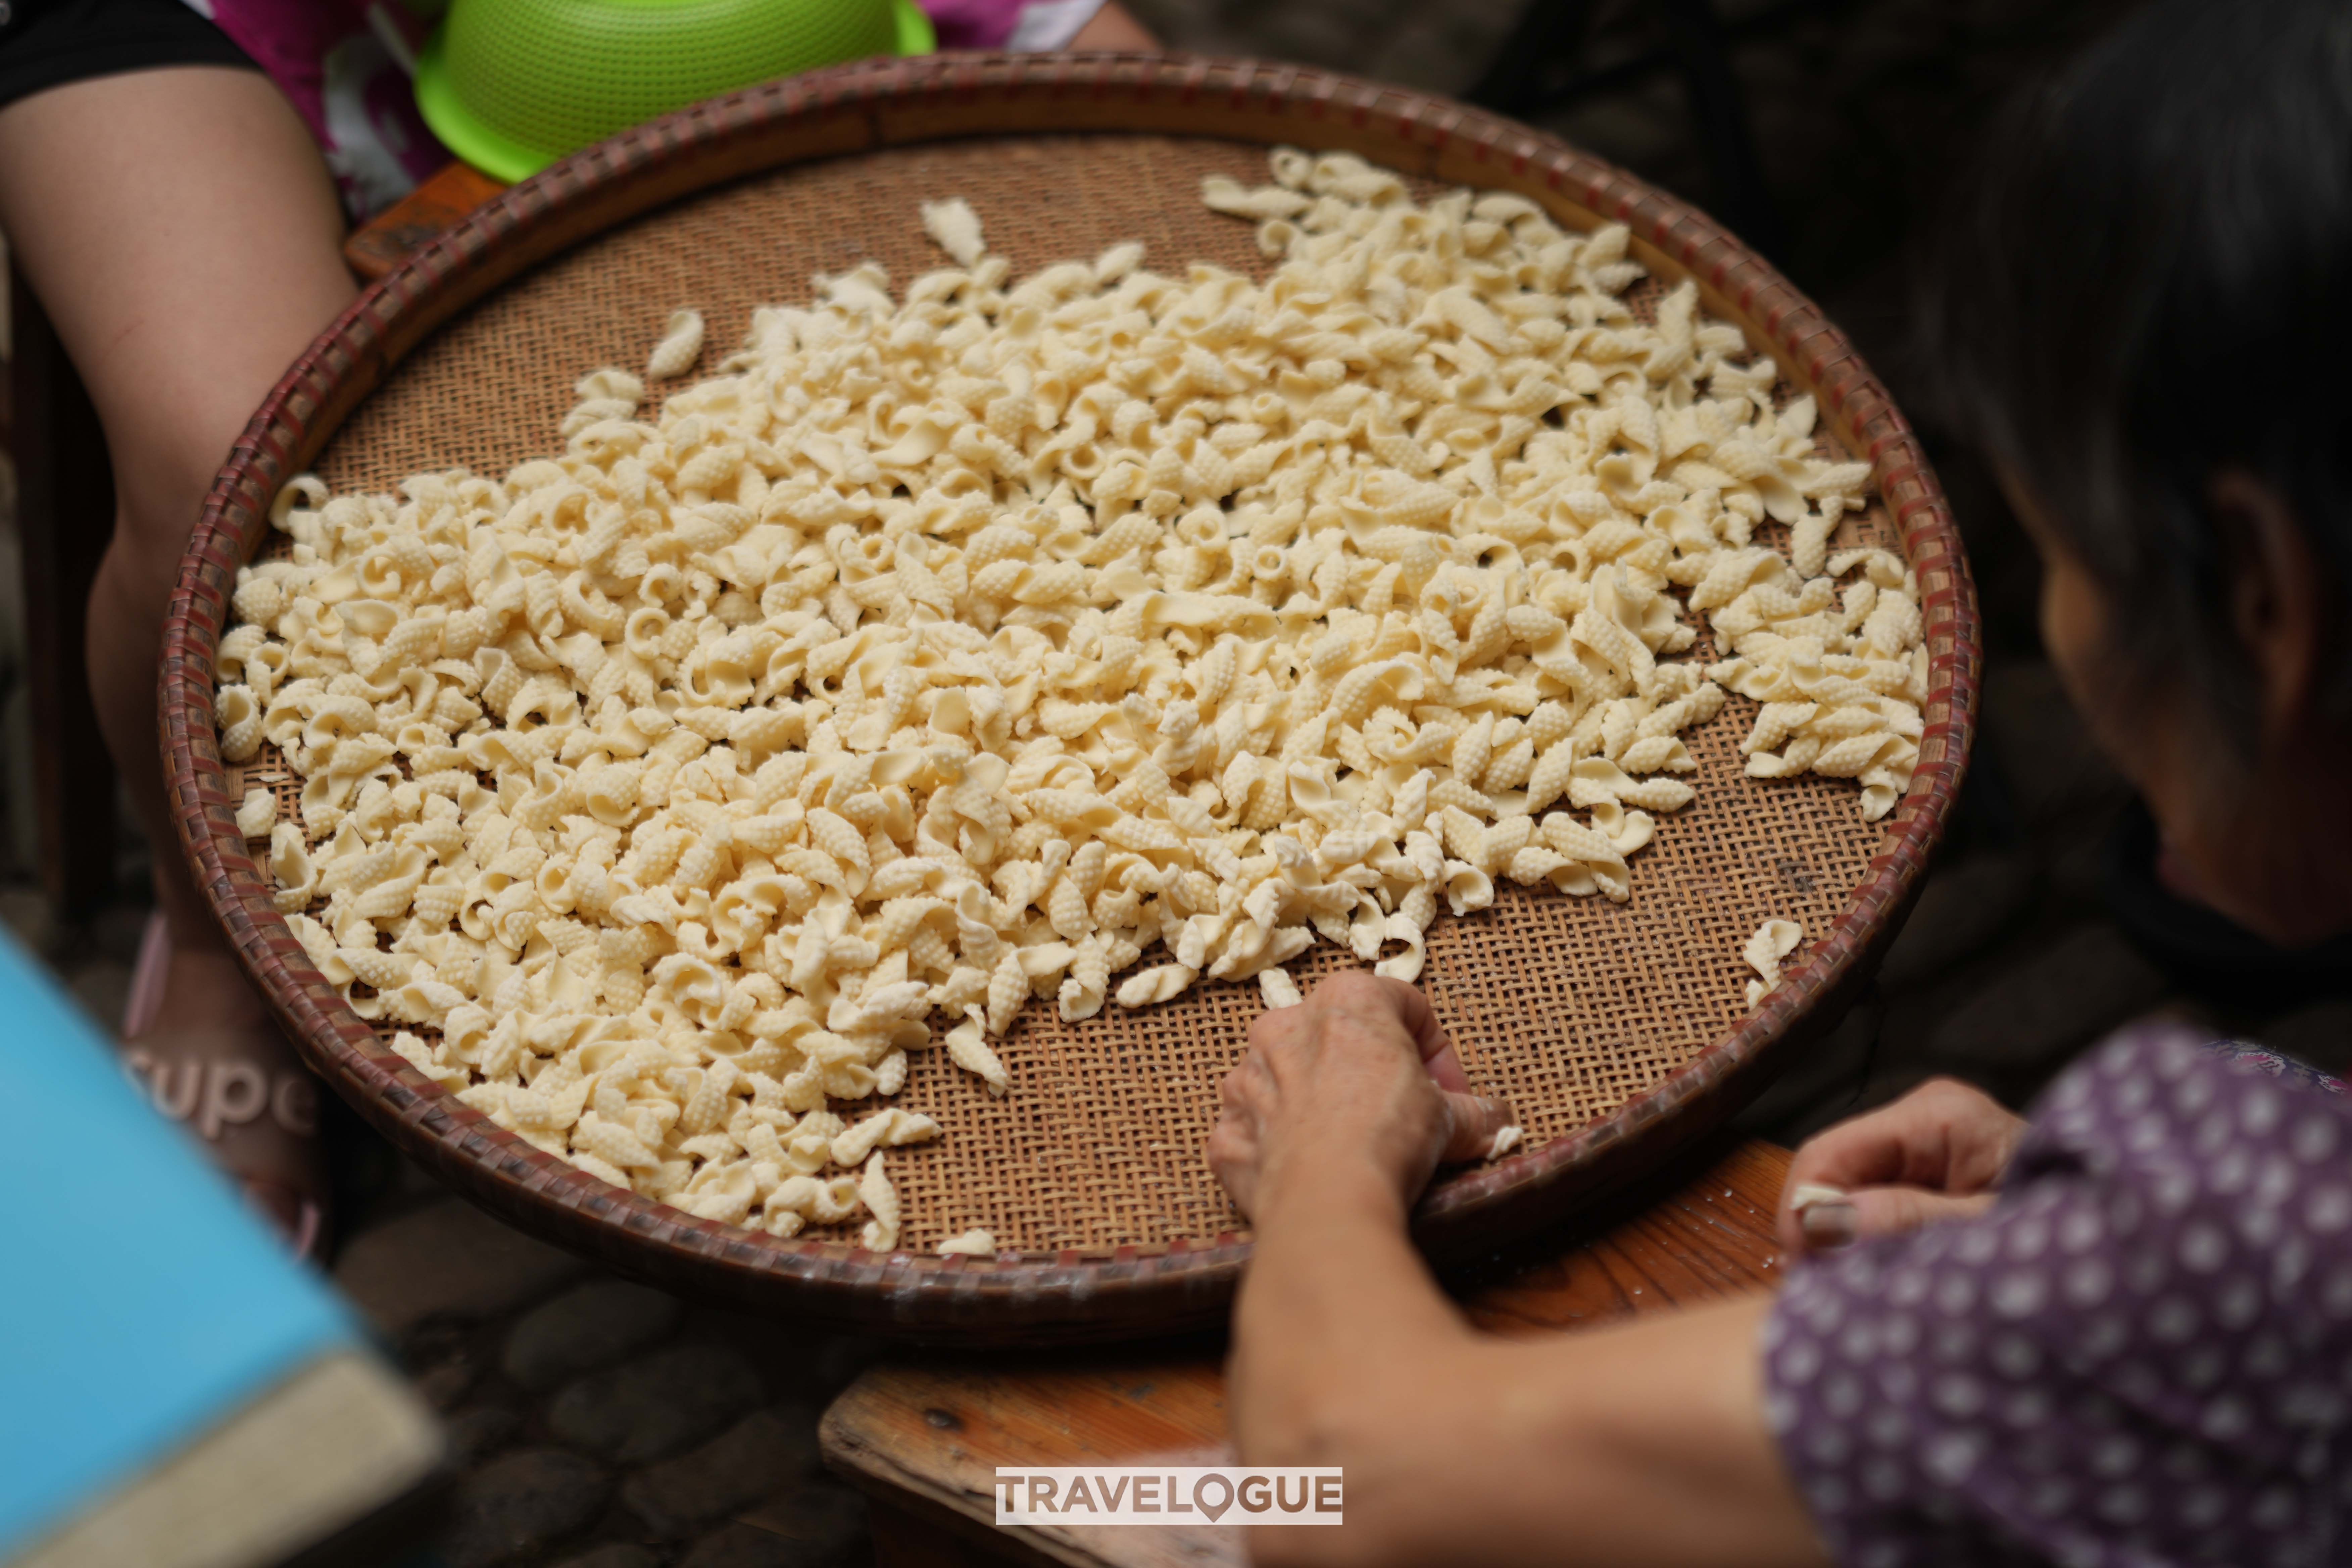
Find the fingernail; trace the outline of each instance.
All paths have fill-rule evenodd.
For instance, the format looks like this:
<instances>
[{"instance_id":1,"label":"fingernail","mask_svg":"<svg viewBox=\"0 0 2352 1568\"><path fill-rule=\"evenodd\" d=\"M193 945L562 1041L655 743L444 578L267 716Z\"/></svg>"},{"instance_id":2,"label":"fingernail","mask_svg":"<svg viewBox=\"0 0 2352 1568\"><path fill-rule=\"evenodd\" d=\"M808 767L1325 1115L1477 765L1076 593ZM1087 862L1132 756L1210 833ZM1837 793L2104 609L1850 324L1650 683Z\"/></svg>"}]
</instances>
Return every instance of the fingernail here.
<instances>
[{"instance_id":1,"label":"fingernail","mask_svg":"<svg viewBox=\"0 0 2352 1568\"><path fill-rule=\"evenodd\" d=\"M1801 1231L1809 1247L1817 1249L1832 1249L1852 1244L1859 1234L1855 1209L1851 1203L1838 1199L1815 1202L1805 1206L1799 1214Z\"/></svg>"}]
</instances>

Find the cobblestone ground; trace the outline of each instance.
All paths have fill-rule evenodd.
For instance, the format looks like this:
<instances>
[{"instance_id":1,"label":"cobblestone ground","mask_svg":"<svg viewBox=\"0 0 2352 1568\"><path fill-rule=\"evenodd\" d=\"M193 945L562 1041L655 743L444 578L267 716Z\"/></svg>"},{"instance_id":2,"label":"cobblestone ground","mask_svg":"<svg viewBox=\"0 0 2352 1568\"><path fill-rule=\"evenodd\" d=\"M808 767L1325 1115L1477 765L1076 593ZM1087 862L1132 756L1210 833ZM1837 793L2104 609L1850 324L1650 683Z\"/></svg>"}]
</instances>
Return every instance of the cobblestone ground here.
<instances>
[{"instance_id":1,"label":"cobblestone ground","mask_svg":"<svg viewBox=\"0 0 2352 1568\"><path fill-rule=\"evenodd\" d=\"M820 1473L815 1427L822 1410L873 1353L864 1342L689 1305L655 1289L613 1278L502 1226L404 1166L365 1211L333 1267L336 1283L365 1310L446 1423L457 1476L436 1541L416 1568L564 1563L569 1568L815 1568L866 1560L864 1505L856 1494Z\"/></svg>"},{"instance_id":2,"label":"cobblestone ground","mask_svg":"<svg viewBox=\"0 0 2352 1568\"><path fill-rule=\"evenodd\" d=\"M867 1555L861 1504L816 1465L815 1417L877 1348L790 1324L709 1310L601 1273L488 1219L351 1126L337 1142L344 1243L332 1272L449 1425L457 1471L443 1529L416 1568L788 1568L860 1562ZM1990 630L1982 744L1953 835L1878 984L1822 1048L1748 1115L1748 1127L1787 1142L1940 1072L1966 1077L2020 1104L2083 1047L2130 1016L2187 1003L2168 976L2126 942L2100 894L2100 849L2124 798L2034 646L2032 557L1984 479L1958 452L1937 452L1969 542ZM2021 72L2091 26L2111 5L2010 0L1845 0L1741 45L1737 59L1789 235L1785 265L1856 338L1935 442L1930 376L1904 352L1901 277L1918 219L1992 99ZM1172 44L1190 48L1297 58L1444 91L1465 89L1511 24L1519 0L1129 0ZM1678 89L1661 77L1564 111L1546 123L1635 171L1704 201L1706 194ZM97 1018L119 1017L141 917L135 896L80 930L54 929L19 875L0 895L0 916L53 961ZM2326 1066L2345 1064L2352 1003L2221 1020ZM31 858L17 763L26 754L21 689L11 683L0 711L12 864ZM1591 59L1627 59L1647 46L1652 17L1643 4L1603 6ZM0 579L0 679L13 668L15 593ZM124 865L126 889L143 879L134 850Z\"/></svg>"}]
</instances>

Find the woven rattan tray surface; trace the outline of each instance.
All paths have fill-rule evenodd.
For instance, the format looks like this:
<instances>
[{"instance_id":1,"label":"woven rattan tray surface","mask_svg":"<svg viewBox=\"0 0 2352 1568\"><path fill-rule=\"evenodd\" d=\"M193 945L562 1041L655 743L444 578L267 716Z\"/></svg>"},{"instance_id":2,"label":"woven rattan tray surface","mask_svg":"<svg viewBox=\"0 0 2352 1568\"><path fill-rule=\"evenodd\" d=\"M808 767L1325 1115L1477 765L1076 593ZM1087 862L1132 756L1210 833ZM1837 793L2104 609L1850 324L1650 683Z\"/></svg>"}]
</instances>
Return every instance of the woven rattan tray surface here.
<instances>
[{"instance_id":1,"label":"woven rattan tray surface","mask_svg":"<svg viewBox=\"0 0 2352 1568\"><path fill-rule=\"evenodd\" d=\"M1862 979L1908 900L1957 787L1973 716L1978 656L1973 595L1943 499L1899 416L1838 333L1776 275L1697 213L1554 141L1452 104L1284 67L1110 57L945 57L820 72L700 106L580 154L490 204L372 290L313 347L264 406L209 501L174 599L164 673L166 743L185 845L239 947L315 1066L400 1144L513 1220L624 1268L685 1289L947 1339L1071 1338L1174 1327L1220 1311L1247 1250L1201 1154L1218 1079L1261 1006L1255 985L1213 985L1166 1005L1067 1026L1033 1002L1002 1047L1016 1092L993 1100L936 1051L920 1053L900 1101L933 1111L948 1136L891 1155L912 1251L879 1257L823 1235L783 1241L694 1218L604 1184L533 1150L415 1074L317 976L279 916L232 815L253 770L223 766L212 721L212 663L236 566L267 543L267 503L285 477L315 468L338 489L392 487L404 474L460 464L493 473L551 447L575 377L600 363L635 363L673 306L702 307L715 344L731 344L756 304L805 299L810 273L877 258L900 280L938 263L915 218L919 200L966 195L1016 272L1137 237L1163 271L1197 258L1263 275L1250 227L1199 205L1202 174L1262 179L1265 143L1348 148L1412 176L1423 193L1456 183L1528 193L1573 227L1622 219L1659 279L1698 278L1711 312L1739 322L1823 408L1826 441L1874 461L1881 504L1847 527L1904 548L1921 577L1931 663L1927 727L1914 789L1886 825L1862 824L1850 784L1746 779L1736 747L1755 708L1742 699L1690 736L1700 794L1636 860L1630 904L1507 890L1491 911L1433 927L1424 985L1476 1081L1513 1101L1529 1131L1528 1152L1447 1181L1426 1199L1418 1223L1433 1246L1460 1248L1527 1226L1651 1165L1744 1101ZM1770 915L1800 920L1809 945L1762 1009L1746 1014L1737 949ZM976 1224L1009 1251L994 1261L931 1258L930 1245ZM1322 945L1295 967L1303 984L1342 962Z\"/></svg>"}]
</instances>

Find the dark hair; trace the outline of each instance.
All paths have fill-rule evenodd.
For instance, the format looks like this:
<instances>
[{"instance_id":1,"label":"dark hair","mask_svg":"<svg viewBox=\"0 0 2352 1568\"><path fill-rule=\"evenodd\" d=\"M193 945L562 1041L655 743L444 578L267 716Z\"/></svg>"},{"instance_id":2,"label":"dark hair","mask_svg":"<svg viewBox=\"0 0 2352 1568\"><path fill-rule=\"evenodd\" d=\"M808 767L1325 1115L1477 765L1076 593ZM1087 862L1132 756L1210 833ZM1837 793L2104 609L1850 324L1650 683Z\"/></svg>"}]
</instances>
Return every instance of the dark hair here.
<instances>
[{"instance_id":1,"label":"dark hair","mask_svg":"<svg viewBox=\"0 0 2352 1568\"><path fill-rule=\"evenodd\" d=\"M2183 678L2233 740L2251 736L2256 701L2252 671L2231 624L2227 571L2232 551L2208 500L2216 472L2240 467L2280 494L2304 528L2338 612L2352 600L2352 6L2340 0L2158 0L2011 108L1955 205L1935 258L1921 317L1951 415L2024 489L2105 590L2119 669L2142 682ZM2332 721L2352 712L2352 659L2336 656L2318 693Z\"/></svg>"}]
</instances>

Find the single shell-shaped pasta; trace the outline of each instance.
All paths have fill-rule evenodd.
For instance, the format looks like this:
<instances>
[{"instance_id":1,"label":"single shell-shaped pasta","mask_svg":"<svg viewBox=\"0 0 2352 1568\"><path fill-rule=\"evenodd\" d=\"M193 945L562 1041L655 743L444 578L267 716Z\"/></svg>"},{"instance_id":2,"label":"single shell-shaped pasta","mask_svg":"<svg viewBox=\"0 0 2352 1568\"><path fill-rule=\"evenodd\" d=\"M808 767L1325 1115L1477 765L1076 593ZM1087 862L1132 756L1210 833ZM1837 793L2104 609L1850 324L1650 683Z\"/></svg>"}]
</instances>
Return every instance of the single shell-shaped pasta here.
<instances>
[{"instance_id":1,"label":"single shell-shaped pasta","mask_svg":"<svg viewBox=\"0 0 2352 1568\"><path fill-rule=\"evenodd\" d=\"M272 903L281 912L290 914L304 908L320 891L320 879L298 825L280 820L270 830L269 868L277 886Z\"/></svg>"},{"instance_id":2,"label":"single shell-shaped pasta","mask_svg":"<svg viewBox=\"0 0 2352 1568\"><path fill-rule=\"evenodd\" d=\"M216 717L220 728L222 754L226 760L236 763L248 761L256 754L264 737L263 723L250 688L240 684L226 685L215 695Z\"/></svg>"},{"instance_id":3,"label":"single shell-shaped pasta","mask_svg":"<svg viewBox=\"0 0 2352 1568\"><path fill-rule=\"evenodd\" d=\"M845 1167L858 1166L873 1151L885 1146L894 1147L937 1138L940 1129L932 1118L893 1106L880 1110L843 1131L831 1141L830 1153L835 1163Z\"/></svg>"},{"instance_id":4,"label":"single shell-shaped pasta","mask_svg":"<svg viewBox=\"0 0 2352 1568\"><path fill-rule=\"evenodd\" d=\"M938 1243L934 1250L941 1257L962 1256L983 1258L993 1257L998 1249L993 1235L984 1228L972 1227L951 1238Z\"/></svg>"},{"instance_id":5,"label":"single shell-shaped pasta","mask_svg":"<svg viewBox=\"0 0 2352 1568\"><path fill-rule=\"evenodd\" d=\"M1802 941L1802 929L1795 921L1775 918L1763 922L1743 948L1742 958L1760 976L1763 988L1768 989L1779 982L1781 962Z\"/></svg>"},{"instance_id":6,"label":"single shell-shaped pasta","mask_svg":"<svg viewBox=\"0 0 2352 1568\"><path fill-rule=\"evenodd\" d=\"M856 1186L857 1197L874 1216L863 1229L862 1243L870 1251L887 1251L897 1248L901 1221L900 1199L886 1173L884 1158L878 1151L867 1158Z\"/></svg>"},{"instance_id":7,"label":"single shell-shaped pasta","mask_svg":"<svg viewBox=\"0 0 2352 1568\"><path fill-rule=\"evenodd\" d=\"M959 196L941 201L922 203L919 213L926 234L961 266L970 268L978 265L985 252L981 219L969 203Z\"/></svg>"},{"instance_id":8,"label":"single shell-shaped pasta","mask_svg":"<svg viewBox=\"0 0 2352 1568\"><path fill-rule=\"evenodd\" d=\"M1130 976L1118 987L1115 996L1121 1007L1137 1008L1167 1001L1181 992L1197 975L1200 971L1179 963L1167 963L1150 968Z\"/></svg>"},{"instance_id":9,"label":"single shell-shaped pasta","mask_svg":"<svg viewBox=\"0 0 2352 1568\"><path fill-rule=\"evenodd\" d=\"M277 822L277 805L275 795L268 790L257 787L247 791L236 813L236 823L241 837L249 839L270 837Z\"/></svg>"},{"instance_id":10,"label":"single shell-shaped pasta","mask_svg":"<svg viewBox=\"0 0 2352 1568\"><path fill-rule=\"evenodd\" d=\"M1001 1061L984 1041L982 1024L968 1021L948 1031L943 1039L951 1059L958 1066L982 1079L991 1093L1002 1096L1009 1091L1010 1077Z\"/></svg>"},{"instance_id":11,"label":"single shell-shaped pasta","mask_svg":"<svg viewBox=\"0 0 2352 1568\"><path fill-rule=\"evenodd\" d=\"M1265 1005L1271 1009L1297 1005L1304 1000L1297 984L1286 970L1275 965L1259 970L1257 977Z\"/></svg>"},{"instance_id":12,"label":"single shell-shaped pasta","mask_svg":"<svg viewBox=\"0 0 2352 1568\"><path fill-rule=\"evenodd\" d=\"M701 353L705 333L705 322L699 311L687 307L671 313L649 355L646 374L647 380L658 381L673 379L688 372Z\"/></svg>"}]
</instances>

